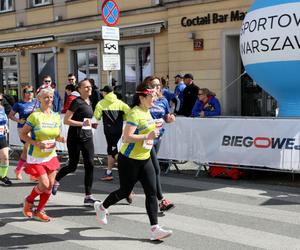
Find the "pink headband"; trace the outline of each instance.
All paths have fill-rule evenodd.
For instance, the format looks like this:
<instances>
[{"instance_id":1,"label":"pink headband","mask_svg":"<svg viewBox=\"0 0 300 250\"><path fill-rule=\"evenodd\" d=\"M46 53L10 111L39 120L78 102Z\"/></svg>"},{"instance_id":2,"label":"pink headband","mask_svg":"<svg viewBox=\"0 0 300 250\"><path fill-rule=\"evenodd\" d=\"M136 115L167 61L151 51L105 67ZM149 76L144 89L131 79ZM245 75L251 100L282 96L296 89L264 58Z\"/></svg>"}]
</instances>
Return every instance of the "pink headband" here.
<instances>
[{"instance_id":1,"label":"pink headband","mask_svg":"<svg viewBox=\"0 0 300 250\"><path fill-rule=\"evenodd\" d=\"M154 89L145 89L147 90L140 91L136 91L137 94L145 94L146 95L153 94L157 91Z\"/></svg>"}]
</instances>

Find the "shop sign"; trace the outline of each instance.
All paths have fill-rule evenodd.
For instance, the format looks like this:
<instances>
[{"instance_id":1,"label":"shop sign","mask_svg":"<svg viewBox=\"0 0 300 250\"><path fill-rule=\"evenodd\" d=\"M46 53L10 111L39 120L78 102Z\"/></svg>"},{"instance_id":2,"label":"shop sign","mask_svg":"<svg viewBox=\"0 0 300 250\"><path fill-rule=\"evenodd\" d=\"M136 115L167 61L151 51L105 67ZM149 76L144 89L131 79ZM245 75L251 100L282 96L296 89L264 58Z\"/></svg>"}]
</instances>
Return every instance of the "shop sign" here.
<instances>
[{"instance_id":1,"label":"shop sign","mask_svg":"<svg viewBox=\"0 0 300 250\"><path fill-rule=\"evenodd\" d=\"M232 11L228 14L210 13L209 13L205 16L199 16L188 18L190 17L182 17L181 20L181 26L184 27L197 26L201 25L216 24L220 23L233 22L240 21L244 20L246 13L239 10L234 10L236 11Z\"/></svg>"},{"instance_id":2,"label":"shop sign","mask_svg":"<svg viewBox=\"0 0 300 250\"><path fill-rule=\"evenodd\" d=\"M195 39L193 42L194 46L194 50L196 51L203 50L204 48L204 40L202 39Z\"/></svg>"},{"instance_id":3,"label":"shop sign","mask_svg":"<svg viewBox=\"0 0 300 250\"><path fill-rule=\"evenodd\" d=\"M105 71L120 70L120 55L118 54L103 54L103 70Z\"/></svg>"}]
</instances>

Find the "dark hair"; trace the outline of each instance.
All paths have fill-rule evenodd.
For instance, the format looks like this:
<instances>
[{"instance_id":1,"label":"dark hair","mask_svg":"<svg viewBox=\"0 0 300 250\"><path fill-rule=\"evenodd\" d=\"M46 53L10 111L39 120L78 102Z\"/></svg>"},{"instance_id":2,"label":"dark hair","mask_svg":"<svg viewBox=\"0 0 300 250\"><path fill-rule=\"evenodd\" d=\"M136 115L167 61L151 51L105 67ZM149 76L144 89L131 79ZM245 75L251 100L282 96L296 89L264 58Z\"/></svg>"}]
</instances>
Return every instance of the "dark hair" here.
<instances>
[{"instance_id":1,"label":"dark hair","mask_svg":"<svg viewBox=\"0 0 300 250\"><path fill-rule=\"evenodd\" d=\"M167 88L168 86L168 79L164 77L161 77L160 81L161 83L163 88Z\"/></svg>"},{"instance_id":2,"label":"dark hair","mask_svg":"<svg viewBox=\"0 0 300 250\"><path fill-rule=\"evenodd\" d=\"M45 75L41 78L44 80L46 78L51 78L51 79L53 78L49 75Z\"/></svg>"},{"instance_id":3,"label":"dark hair","mask_svg":"<svg viewBox=\"0 0 300 250\"><path fill-rule=\"evenodd\" d=\"M71 92L75 91L75 86L73 84L69 84L67 85L66 85L65 89L68 90L73 91Z\"/></svg>"},{"instance_id":4,"label":"dark hair","mask_svg":"<svg viewBox=\"0 0 300 250\"><path fill-rule=\"evenodd\" d=\"M68 77L74 77L72 76L76 77L74 73L70 73L69 72Z\"/></svg>"},{"instance_id":5,"label":"dark hair","mask_svg":"<svg viewBox=\"0 0 300 250\"><path fill-rule=\"evenodd\" d=\"M150 77L146 77L143 82L139 84L136 88L136 92L133 98L133 106L137 106L140 105L140 96L146 97L147 95L148 94L141 93L139 93L147 90L154 89L154 88L151 82L153 80L149 80L152 78Z\"/></svg>"}]
</instances>

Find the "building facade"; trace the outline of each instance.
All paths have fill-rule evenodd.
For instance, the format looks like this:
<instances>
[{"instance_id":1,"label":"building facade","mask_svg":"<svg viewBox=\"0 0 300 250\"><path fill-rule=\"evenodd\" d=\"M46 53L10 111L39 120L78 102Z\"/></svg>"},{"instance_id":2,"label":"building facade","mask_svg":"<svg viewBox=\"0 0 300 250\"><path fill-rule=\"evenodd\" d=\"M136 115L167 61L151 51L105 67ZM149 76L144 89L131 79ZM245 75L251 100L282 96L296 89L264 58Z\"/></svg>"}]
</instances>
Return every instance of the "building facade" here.
<instances>
[{"instance_id":1,"label":"building facade","mask_svg":"<svg viewBox=\"0 0 300 250\"><path fill-rule=\"evenodd\" d=\"M112 72L113 77L122 90L124 98L130 103L136 85L146 76L153 74L159 76L169 77L170 90L174 89L174 76L179 73L192 73L196 84L201 87L206 87L215 92L221 101L224 115L272 115L275 104L274 100L257 86L247 74L242 75L243 67L239 52L239 33L242 21L253 0L187 0L183 1L173 0L115 0L121 10L121 17L117 25L120 29L119 53L121 58L121 70ZM101 37L101 27L104 23L101 16L101 8L104 0L0 0L0 74L0 91L16 95L20 94L20 84L24 82L32 83L36 87L40 86L42 75L50 74L58 86L59 92L63 95L68 73L74 72L79 80L87 77L95 80L96 84L100 87L109 83L108 72L102 70L103 41Z\"/></svg>"}]
</instances>

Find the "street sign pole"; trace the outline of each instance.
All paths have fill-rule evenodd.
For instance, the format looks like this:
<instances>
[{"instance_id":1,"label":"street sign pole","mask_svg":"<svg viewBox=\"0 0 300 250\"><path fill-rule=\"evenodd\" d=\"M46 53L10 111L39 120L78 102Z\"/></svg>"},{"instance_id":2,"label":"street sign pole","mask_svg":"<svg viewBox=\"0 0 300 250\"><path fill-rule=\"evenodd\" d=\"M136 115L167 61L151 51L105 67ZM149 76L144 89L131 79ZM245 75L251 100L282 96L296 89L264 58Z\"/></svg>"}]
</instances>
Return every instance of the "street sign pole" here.
<instances>
[{"instance_id":1,"label":"street sign pole","mask_svg":"<svg viewBox=\"0 0 300 250\"><path fill-rule=\"evenodd\" d=\"M112 70L120 70L120 59L118 47L118 41L120 38L119 27L111 27L116 25L120 17L120 11L118 6L115 0L105 0L102 6L102 15L103 21L109 26L102 26L102 30L103 48L103 70L107 70L107 82L110 87L112 84Z\"/></svg>"}]
</instances>

